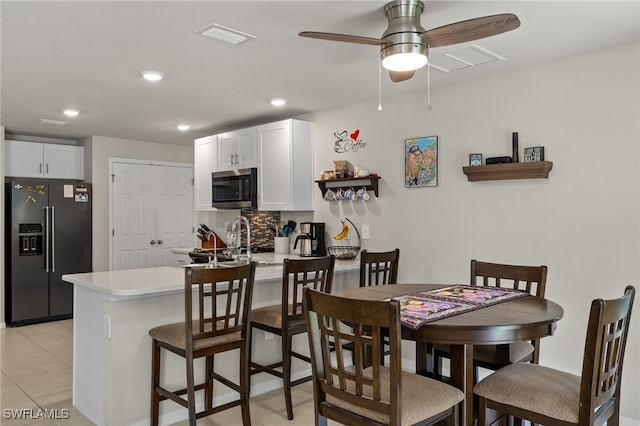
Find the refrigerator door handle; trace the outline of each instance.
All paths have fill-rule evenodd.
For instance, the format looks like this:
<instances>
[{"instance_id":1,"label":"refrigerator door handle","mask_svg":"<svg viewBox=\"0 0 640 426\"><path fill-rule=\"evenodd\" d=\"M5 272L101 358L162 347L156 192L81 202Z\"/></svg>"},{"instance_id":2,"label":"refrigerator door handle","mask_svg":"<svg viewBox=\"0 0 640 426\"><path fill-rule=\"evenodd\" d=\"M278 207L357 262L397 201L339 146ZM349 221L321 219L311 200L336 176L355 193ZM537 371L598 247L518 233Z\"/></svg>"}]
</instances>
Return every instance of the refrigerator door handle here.
<instances>
[{"instance_id":1,"label":"refrigerator door handle","mask_svg":"<svg viewBox=\"0 0 640 426\"><path fill-rule=\"evenodd\" d=\"M51 205L51 261L51 272L55 272L55 207Z\"/></svg>"},{"instance_id":2,"label":"refrigerator door handle","mask_svg":"<svg viewBox=\"0 0 640 426\"><path fill-rule=\"evenodd\" d=\"M44 206L45 214L45 242L44 246L45 258L45 272L50 273L50 257L49 246L50 242L49 233L50 226L49 213L49 206Z\"/></svg>"}]
</instances>

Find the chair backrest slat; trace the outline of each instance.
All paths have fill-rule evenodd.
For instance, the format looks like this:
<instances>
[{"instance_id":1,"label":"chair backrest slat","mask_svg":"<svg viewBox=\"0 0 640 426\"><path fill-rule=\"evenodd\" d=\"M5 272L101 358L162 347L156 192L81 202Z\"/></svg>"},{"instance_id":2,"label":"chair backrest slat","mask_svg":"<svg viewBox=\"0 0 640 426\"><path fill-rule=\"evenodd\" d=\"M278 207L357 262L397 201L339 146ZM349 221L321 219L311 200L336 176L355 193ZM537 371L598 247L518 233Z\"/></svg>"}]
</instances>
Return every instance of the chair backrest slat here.
<instances>
[{"instance_id":1,"label":"chair backrest slat","mask_svg":"<svg viewBox=\"0 0 640 426\"><path fill-rule=\"evenodd\" d=\"M335 259L334 255L325 257L306 259L284 259L283 265L282 317L283 327L286 327L286 323L291 321L304 319L303 308L303 289L308 288L327 293L331 292Z\"/></svg>"},{"instance_id":2,"label":"chair backrest slat","mask_svg":"<svg viewBox=\"0 0 640 426\"><path fill-rule=\"evenodd\" d=\"M399 249L394 250L383 252L370 252L364 249L360 255L360 278L359 285L362 287L391 284L397 284L399 256Z\"/></svg>"},{"instance_id":3,"label":"chair backrest slat","mask_svg":"<svg viewBox=\"0 0 640 426\"><path fill-rule=\"evenodd\" d=\"M203 267L193 267L185 269L185 324L187 336L187 350L191 349L194 341L241 331L244 335L248 326L254 282L255 268L255 263L234 267L211 268Z\"/></svg>"},{"instance_id":4,"label":"chair backrest slat","mask_svg":"<svg viewBox=\"0 0 640 426\"><path fill-rule=\"evenodd\" d=\"M579 424L601 424L597 420L598 415L613 406L616 400L620 400L620 382L625 351L635 293L635 287L627 286L623 298L608 300L597 299L592 301L588 323L583 362L580 396Z\"/></svg>"},{"instance_id":5,"label":"chair backrest slat","mask_svg":"<svg viewBox=\"0 0 640 426\"><path fill-rule=\"evenodd\" d=\"M389 419L388 424L397 425L401 424L402 402L400 319L400 308L397 300L379 301L348 299L307 289L304 293L305 311L307 322L317 409L330 409L331 403L327 403L327 396L331 397L370 411L376 412ZM390 345L389 368L380 365L380 350L387 329ZM350 344L353 348L353 365L345 359L351 352L343 350L343 344ZM367 366L364 354L366 350L374 360ZM372 420L370 424L379 424ZM330 351L335 346L335 352Z\"/></svg>"},{"instance_id":6,"label":"chair backrest slat","mask_svg":"<svg viewBox=\"0 0 640 426\"><path fill-rule=\"evenodd\" d=\"M482 262L475 260L471 260L471 271L470 284L480 286L490 286L510 288L527 292L537 297L544 298L546 286L547 268L545 265L537 266L530 266L512 265Z\"/></svg>"}]
</instances>

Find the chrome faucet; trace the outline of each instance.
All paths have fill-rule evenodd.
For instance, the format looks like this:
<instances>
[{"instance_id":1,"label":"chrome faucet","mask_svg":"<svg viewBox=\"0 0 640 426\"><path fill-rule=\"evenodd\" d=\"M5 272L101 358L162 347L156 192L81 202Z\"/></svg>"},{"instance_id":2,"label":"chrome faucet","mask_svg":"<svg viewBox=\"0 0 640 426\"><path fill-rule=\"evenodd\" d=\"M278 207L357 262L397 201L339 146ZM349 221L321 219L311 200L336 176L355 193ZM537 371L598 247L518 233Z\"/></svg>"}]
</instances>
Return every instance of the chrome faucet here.
<instances>
[{"instance_id":1,"label":"chrome faucet","mask_svg":"<svg viewBox=\"0 0 640 426\"><path fill-rule=\"evenodd\" d=\"M216 268L218 267L217 248L217 239L213 232L209 232L207 235L208 240L212 235L213 237L214 248L213 259L209 255L209 264L211 268Z\"/></svg>"},{"instance_id":2,"label":"chrome faucet","mask_svg":"<svg viewBox=\"0 0 640 426\"><path fill-rule=\"evenodd\" d=\"M250 225L249 220L244 216L240 215L234 220L232 229L234 233L239 222L244 221L246 229L246 237L247 243L246 254L242 255L241 251L241 247L239 247L238 256L238 261L243 261L247 263L251 263L251 258ZM241 235L241 227L240 229L240 237Z\"/></svg>"}]
</instances>

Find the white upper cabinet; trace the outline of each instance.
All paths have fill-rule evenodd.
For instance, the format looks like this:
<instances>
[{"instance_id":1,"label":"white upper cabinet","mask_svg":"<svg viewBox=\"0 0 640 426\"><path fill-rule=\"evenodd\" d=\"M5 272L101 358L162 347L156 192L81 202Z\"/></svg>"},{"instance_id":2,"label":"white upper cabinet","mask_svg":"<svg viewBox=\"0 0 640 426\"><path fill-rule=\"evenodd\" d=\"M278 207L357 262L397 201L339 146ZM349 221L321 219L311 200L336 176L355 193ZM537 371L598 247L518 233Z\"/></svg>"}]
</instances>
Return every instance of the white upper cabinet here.
<instances>
[{"instance_id":1,"label":"white upper cabinet","mask_svg":"<svg viewBox=\"0 0 640 426\"><path fill-rule=\"evenodd\" d=\"M289 119L257 127L258 143L258 209L268 211L306 211L313 210L314 181L313 176L313 123L304 121Z\"/></svg>"},{"instance_id":2,"label":"white upper cabinet","mask_svg":"<svg viewBox=\"0 0 640 426\"><path fill-rule=\"evenodd\" d=\"M256 127L225 133L218 135L218 171L223 171L237 169L256 167Z\"/></svg>"},{"instance_id":3,"label":"white upper cabinet","mask_svg":"<svg viewBox=\"0 0 640 426\"><path fill-rule=\"evenodd\" d=\"M211 176L212 172L218 171L218 135L210 136L196 139L194 143L194 187L195 211L215 211L216 209L211 206L212 202L212 183Z\"/></svg>"},{"instance_id":4,"label":"white upper cabinet","mask_svg":"<svg viewBox=\"0 0 640 426\"><path fill-rule=\"evenodd\" d=\"M79 146L5 140L5 175L15 177L84 180L84 147Z\"/></svg>"}]
</instances>

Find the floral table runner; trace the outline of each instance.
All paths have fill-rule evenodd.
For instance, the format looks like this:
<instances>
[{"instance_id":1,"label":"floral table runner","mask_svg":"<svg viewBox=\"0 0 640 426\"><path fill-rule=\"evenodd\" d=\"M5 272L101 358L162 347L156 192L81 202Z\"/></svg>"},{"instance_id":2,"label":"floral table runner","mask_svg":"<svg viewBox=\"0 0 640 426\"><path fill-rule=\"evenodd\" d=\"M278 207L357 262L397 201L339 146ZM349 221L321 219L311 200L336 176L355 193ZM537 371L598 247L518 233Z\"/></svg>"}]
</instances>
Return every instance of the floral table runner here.
<instances>
[{"instance_id":1,"label":"floral table runner","mask_svg":"<svg viewBox=\"0 0 640 426\"><path fill-rule=\"evenodd\" d=\"M406 326L416 329L426 323L477 309L513 299L530 295L528 292L505 288L462 285L456 285L448 287L401 296L394 298L400 302L401 322Z\"/></svg>"}]
</instances>

